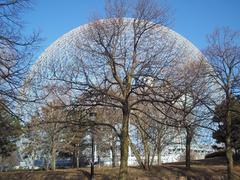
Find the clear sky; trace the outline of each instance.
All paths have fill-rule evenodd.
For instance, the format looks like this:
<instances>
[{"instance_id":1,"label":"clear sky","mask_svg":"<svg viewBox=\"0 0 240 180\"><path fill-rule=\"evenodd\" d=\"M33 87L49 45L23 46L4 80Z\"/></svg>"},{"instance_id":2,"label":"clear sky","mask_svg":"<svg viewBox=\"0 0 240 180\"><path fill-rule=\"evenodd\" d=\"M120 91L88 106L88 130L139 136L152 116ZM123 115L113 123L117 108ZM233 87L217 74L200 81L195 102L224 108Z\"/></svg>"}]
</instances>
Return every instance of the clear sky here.
<instances>
[{"instance_id":1,"label":"clear sky","mask_svg":"<svg viewBox=\"0 0 240 180\"><path fill-rule=\"evenodd\" d=\"M213 31L217 27L228 26L235 30L240 30L240 0L165 0L171 9L172 14L171 19L172 19L171 28L189 40L200 49L203 49L206 44L206 35ZM25 13L24 17L27 27L26 32L33 30L40 30L43 38L45 39L42 44L39 53L49 46L52 42L65 33L78 26L89 22L91 14L98 12L102 15L104 7L104 0L35 0L33 9Z\"/></svg>"}]
</instances>

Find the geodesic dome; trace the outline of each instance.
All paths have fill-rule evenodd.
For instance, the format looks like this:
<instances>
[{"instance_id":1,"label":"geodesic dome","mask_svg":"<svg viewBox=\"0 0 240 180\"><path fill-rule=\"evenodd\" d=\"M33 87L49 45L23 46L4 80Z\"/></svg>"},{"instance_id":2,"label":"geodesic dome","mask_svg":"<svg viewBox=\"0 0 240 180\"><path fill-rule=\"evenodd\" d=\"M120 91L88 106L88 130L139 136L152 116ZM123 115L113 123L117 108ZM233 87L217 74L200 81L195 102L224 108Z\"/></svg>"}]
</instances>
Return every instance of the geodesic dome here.
<instances>
[{"instance_id":1,"label":"geodesic dome","mask_svg":"<svg viewBox=\"0 0 240 180\"><path fill-rule=\"evenodd\" d=\"M54 42L42 53L33 66L31 72L29 76L29 81L30 83L28 87L36 92L46 88L47 85L58 86L57 84L62 84L52 76L57 76L60 78L64 78L70 76L69 74L75 77L75 81L77 78L81 80L81 75L77 71L79 66L82 66L79 63L79 59L86 59L85 65L91 62L87 58L97 60L85 53L82 47L85 42L87 41L86 36L89 27L93 23L89 23L78 27L65 34L59 38ZM141 44L141 48L147 47L155 51L161 50L163 52L157 56L159 62L167 58L177 59L179 64L183 64L193 60L201 58L201 52L190 42L188 40L172 30L166 27L158 25L152 29L149 35L153 36L152 40L142 41ZM124 44L128 47L130 52L131 50L133 35L133 29L132 27L133 19L129 18L125 18L123 23L127 25L123 31L121 37L123 40L125 37ZM98 77L105 73L105 72L99 68ZM104 20L100 20L101 23L106 23L112 20L106 19ZM143 51L143 54L139 56L140 62L142 57L147 55ZM131 56L131 54L127 54L127 58ZM101 66L97 63L93 62L97 66ZM171 48L171 54L168 53Z\"/></svg>"}]
</instances>

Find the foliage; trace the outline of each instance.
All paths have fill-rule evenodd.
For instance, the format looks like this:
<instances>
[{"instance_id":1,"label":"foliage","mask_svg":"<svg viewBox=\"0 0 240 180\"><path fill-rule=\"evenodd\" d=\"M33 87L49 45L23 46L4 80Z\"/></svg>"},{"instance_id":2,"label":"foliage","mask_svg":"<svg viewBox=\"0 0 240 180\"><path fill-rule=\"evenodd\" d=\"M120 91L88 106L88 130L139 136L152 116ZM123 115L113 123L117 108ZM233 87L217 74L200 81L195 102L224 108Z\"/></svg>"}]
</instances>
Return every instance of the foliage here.
<instances>
[{"instance_id":1,"label":"foliage","mask_svg":"<svg viewBox=\"0 0 240 180\"><path fill-rule=\"evenodd\" d=\"M12 152L16 150L16 142L18 139L22 132L22 126L18 118L17 118L8 112L3 108L0 105L0 155L5 156L9 156L11 153Z\"/></svg>"},{"instance_id":2,"label":"foliage","mask_svg":"<svg viewBox=\"0 0 240 180\"><path fill-rule=\"evenodd\" d=\"M224 151L216 151L218 152L214 152L206 155L205 158L209 158L220 157L226 157L226 152Z\"/></svg>"},{"instance_id":3,"label":"foliage","mask_svg":"<svg viewBox=\"0 0 240 180\"><path fill-rule=\"evenodd\" d=\"M240 133L239 135L240 129L240 102L239 98L233 98L232 102L231 100L230 111L231 109L232 122L231 133L232 131L231 138L231 143L232 147L236 150L239 150L240 148ZM225 107L226 102L225 101L221 101L223 102L217 106L216 106L214 114L213 121L214 122L218 124L218 128L213 134L213 138L217 140L215 141L218 143L226 143L226 138L225 140L226 134L226 112L227 114L226 105Z\"/></svg>"}]
</instances>

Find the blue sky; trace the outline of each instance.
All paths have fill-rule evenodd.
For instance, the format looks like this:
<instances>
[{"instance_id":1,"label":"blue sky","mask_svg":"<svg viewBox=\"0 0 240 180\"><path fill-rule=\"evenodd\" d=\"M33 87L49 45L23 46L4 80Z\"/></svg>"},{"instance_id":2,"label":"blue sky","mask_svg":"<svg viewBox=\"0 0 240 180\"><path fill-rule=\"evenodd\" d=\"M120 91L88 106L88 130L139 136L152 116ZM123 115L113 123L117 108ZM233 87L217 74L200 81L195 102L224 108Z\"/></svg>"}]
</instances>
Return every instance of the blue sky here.
<instances>
[{"instance_id":1,"label":"blue sky","mask_svg":"<svg viewBox=\"0 0 240 180\"><path fill-rule=\"evenodd\" d=\"M228 26L235 30L240 30L240 0L165 0L171 9L172 14L171 19L172 19L171 28L189 40L200 49L203 49L206 44L206 35L213 31L217 27ZM30 32L32 30L40 30L43 38L45 39L42 43L38 53L39 53L49 46L52 42L65 33L78 26L89 22L91 14L98 12L102 15L104 7L104 0L35 0L33 9L26 12L24 16L24 20L26 23L26 32Z\"/></svg>"}]
</instances>

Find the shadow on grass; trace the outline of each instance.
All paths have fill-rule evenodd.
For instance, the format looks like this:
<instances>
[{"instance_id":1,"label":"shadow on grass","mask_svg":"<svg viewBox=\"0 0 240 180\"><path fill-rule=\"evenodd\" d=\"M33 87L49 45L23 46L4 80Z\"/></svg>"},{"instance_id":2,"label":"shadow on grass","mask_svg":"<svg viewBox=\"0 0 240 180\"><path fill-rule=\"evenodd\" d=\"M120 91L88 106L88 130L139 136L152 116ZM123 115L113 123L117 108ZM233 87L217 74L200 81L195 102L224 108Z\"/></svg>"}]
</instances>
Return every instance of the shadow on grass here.
<instances>
[{"instance_id":1,"label":"shadow on grass","mask_svg":"<svg viewBox=\"0 0 240 180\"><path fill-rule=\"evenodd\" d=\"M189 169L186 168L186 167L178 165L174 165L170 166L171 165L164 165L166 166L155 167L152 169L152 173L157 174L157 173L163 176L159 176L158 174L158 177L163 177L165 178L161 178L165 180L168 176L168 179L172 179L191 180L227 180L227 172L225 167L218 168L210 167L201 167L203 166L197 167L192 167ZM234 176L236 180L240 179L240 176L234 173Z\"/></svg>"},{"instance_id":2,"label":"shadow on grass","mask_svg":"<svg viewBox=\"0 0 240 180\"><path fill-rule=\"evenodd\" d=\"M84 173L65 172L57 171L37 171L33 172L19 172L15 173L11 172L1 173L0 176L0 180L63 180L67 179L76 180L82 179L81 180L89 179L90 178L86 177Z\"/></svg>"},{"instance_id":3,"label":"shadow on grass","mask_svg":"<svg viewBox=\"0 0 240 180\"><path fill-rule=\"evenodd\" d=\"M227 179L226 173L226 166L219 163L218 165L205 165L199 162L197 164L193 164L191 168L187 169L184 165L179 165L175 163L169 164L165 164L161 166L155 166L150 169L152 170L144 170L138 167L129 167L128 176L128 180L173 180L171 179L178 180L189 180L187 179L196 180L223 180ZM72 180L85 180L90 179L90 168L81 168L79 169L70 169L51 171L38 171L8 172L0 173L0 180L61 180L65 179ZM114 180L118 178L119 167L114 168L108 167L101 167L95 169L95 179L100 180ZM234 175L236 180L240 180L240 167L236 166L234 171Z\"/></svg>"}]
</instances>

